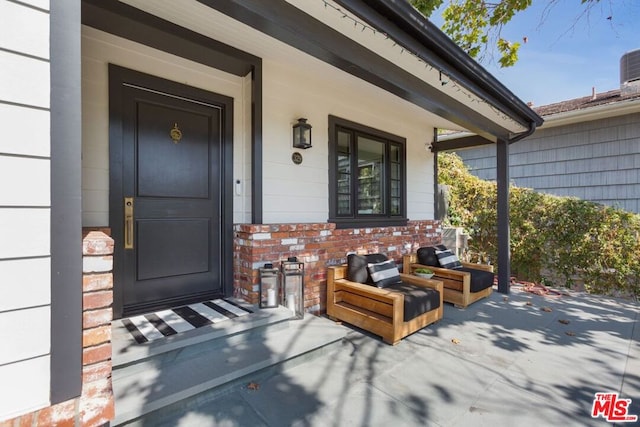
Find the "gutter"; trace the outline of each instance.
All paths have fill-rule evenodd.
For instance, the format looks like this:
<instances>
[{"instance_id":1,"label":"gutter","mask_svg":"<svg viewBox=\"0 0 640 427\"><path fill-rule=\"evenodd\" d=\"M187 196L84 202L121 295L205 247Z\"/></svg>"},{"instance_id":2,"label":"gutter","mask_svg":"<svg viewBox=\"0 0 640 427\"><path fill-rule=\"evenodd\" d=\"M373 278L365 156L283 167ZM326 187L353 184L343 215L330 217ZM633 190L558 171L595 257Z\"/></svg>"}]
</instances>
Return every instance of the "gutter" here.
<instances>
[{"instance_id":1,"label":"gutter","mask_svg":"<svg viewBox=\"0 0 640 427\"><path fill-rule=\"evenodd\" d=\"M522 133L516 135L512 138L511 138L507 141L509 145L519 141L533 134L537 128L537 124L534 122L530 122L529 129L526 131Z\"/></svg>"},{"instance_id":2,"label":"gutter","mask_svg":"<svg viewBox=\"0 0 640 427\"><path fill-rule=\"evenodd\" d=\"M356 14L370 19L362 5L374 10L388 20L381 29L386 32L392 37L403 33L418 42L422 49L415 53L435 66L443 68L443 72L450 74L452 78L459 81L470 89L474 90L506 113L510 113L515 120L530 128L532 122L535 127L542 125L545 120L521 100L465 52L437 27L405 0L335 0ZM438 55L444 61L437 61ZM405 37L398 37L399 42ZM532 131L529 129L525 134Z\"/></svg>"}]
</instances>

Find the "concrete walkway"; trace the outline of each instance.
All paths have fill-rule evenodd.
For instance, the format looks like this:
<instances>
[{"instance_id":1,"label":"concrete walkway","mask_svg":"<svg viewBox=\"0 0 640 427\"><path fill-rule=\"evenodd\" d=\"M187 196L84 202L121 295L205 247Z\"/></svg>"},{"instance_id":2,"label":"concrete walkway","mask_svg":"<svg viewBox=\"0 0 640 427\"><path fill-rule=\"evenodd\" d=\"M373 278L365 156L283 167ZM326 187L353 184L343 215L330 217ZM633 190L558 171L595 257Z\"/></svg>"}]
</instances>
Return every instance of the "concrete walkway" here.
<instances>
[{"instance_id":1,"label":"concrete walkway","mask_svg":"<svg viewBox=\"0 0 640 427\"><path fill-rule=\"evenodd\" d=\"M620 398L631 399L629 414L640 415L640 328L637 324L639 308L636 303L580 294L557 297L543 297L524 292L515 286L508 297L498 293L463 310L446 305L444 319L406 338L396 346L390 346L359 330L350 330L338 351L266 378L257 378L251 385L213 400L200 402L187 412L166 418L166 426L319 426L385 426L601 426L614 425L603 418L592 419L591 413L595 392L618 392Z\"/></svg>"}]
</instances>

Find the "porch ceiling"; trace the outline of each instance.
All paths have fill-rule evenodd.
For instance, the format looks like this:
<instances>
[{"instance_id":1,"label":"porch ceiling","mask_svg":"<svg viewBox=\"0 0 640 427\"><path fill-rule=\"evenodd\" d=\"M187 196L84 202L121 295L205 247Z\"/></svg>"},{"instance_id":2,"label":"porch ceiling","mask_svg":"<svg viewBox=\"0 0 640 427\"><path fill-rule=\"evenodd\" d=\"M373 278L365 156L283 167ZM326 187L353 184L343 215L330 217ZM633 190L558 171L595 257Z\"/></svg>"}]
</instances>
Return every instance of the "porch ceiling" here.
<instances>
[{"instance_id":1,"label":"porch ceiling","mask_svg":"<svg viewBox=\"0 0 640 427\"><path fill-rule=\"evenodd\" d=\"M517 121L461 84L431 65L375 32L361 19L332 2L321 0L273 0L269 2L246 0L224 1L194 0L178 2L167 0L146 1L142 0L121 0L122 2L160 18L268 61L289 64L303 69L312 77L315 72L322 78L323 67L316 67L318 59L390 92L424 109L426 121L440 128L472 131L494 142L497 137L506 138L526 130L526 124ZM344 73L335 73L331 79L349 78Z\"/></svg>"}]
</instances>

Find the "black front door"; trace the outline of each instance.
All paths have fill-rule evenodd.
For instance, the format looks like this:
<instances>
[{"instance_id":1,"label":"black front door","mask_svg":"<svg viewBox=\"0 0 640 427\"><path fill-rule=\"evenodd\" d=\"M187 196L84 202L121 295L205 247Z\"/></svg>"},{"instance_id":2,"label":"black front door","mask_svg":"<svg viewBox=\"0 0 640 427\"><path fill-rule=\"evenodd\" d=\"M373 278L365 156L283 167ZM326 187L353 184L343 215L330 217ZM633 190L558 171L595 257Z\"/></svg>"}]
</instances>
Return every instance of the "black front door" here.
<instances>
[{"instance_id":1,"label":"black front door","mask_svg":"<svg viewBox=\"0 0 640 427\"><path fill-rule=\"evenodd\" d=\"M118 85L119 94L113 94L112 118L119 116L120 120L112 120L111 124L120 127L118 140L112 141L121 151L111 162L111 175L121 173L120 185L111 189L111 202L122 212L112 224L116 245L116 277L114 299L116 315L126 315L225 295L225 248L228 239L223 207L226 175L225 163L228 116L231 112L228 98L134 73L135 79L126 79L129 72L119 69L112 74L124 75ZM120 300L122 311L117 306Z\"/></svg>"}]
</instances>

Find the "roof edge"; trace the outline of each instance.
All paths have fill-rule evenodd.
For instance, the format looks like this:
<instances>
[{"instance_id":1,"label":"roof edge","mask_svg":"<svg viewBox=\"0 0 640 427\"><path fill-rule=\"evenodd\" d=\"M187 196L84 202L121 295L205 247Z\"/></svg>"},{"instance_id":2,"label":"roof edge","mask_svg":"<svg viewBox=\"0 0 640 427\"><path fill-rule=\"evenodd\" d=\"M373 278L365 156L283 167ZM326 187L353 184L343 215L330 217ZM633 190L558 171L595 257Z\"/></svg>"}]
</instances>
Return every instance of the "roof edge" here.
<instances>
[{"instance_id":1,"label":"roof edge","mask_svg":"<svg viewBox=\"0 0 640 427\"><path fill-rule=\"evenodd\" d=\"M640 97L626 102L618 102L614 104L606 104L598 105L593 107L561 112L544 116L545 121L541 128L544 129L588 121L597 120L617 116L636 113L640 112Z\"/></svg>"},{"instance_id":2,"label":"roof edge","mask_svg":"<svg viewBox=\"0 0 640 427\"><path fill-rule=\"evenodd\" d=\"M537 126L543 125L544 119L519 98L455 43L444 33L406 0L361 0L367 6L382 13L398 29L402 31L425 47L438 55L453 69L458 71L458 76L453 75L469 86L475 86L496 104L502 106L521 118L526 122L533 122ZM340 4L351 9L355 2L351 0L335 0ZM391 27L384 30L392 30Z\"/></svg>"}]
</instances>

